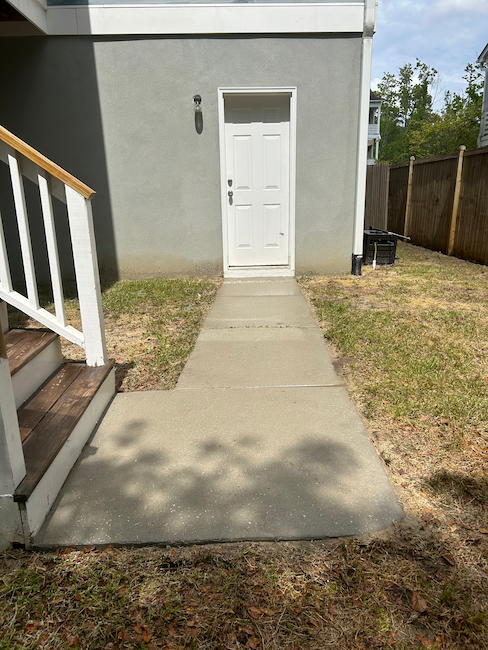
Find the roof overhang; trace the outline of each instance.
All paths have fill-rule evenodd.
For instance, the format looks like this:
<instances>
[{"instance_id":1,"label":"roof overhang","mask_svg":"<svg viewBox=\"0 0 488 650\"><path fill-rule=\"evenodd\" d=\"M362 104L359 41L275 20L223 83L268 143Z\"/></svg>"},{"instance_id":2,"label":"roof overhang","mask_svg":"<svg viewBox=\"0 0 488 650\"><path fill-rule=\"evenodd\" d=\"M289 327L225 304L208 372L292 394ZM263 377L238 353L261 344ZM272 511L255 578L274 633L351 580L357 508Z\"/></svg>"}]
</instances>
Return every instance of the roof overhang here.
<instances>
[{"instance_id":1,"label":"roof overhang","mask_svg":"<svg viewBox=\"0 0 488 650\"><path fill-rule=\"evenodd\" d=\"M484 49L479 56L477 60L477 63L484 64L482 63L487 64L488 62L488 44L487 44Z\"/></svg>"},{"instance_id":2,"label":"roof overhang","mask_svg":"<svg viewBox=\"0 0 488 650\"><path fill-rule=\"evenodd\" d=\"M32 24L38 29L45 34L48 33L47 20L47 14L48 10L46 0L6 0L13 7Z\"/></svg>"},{"instance_id":3,"label":"roof overhang","mask_svg":"<svg viewBox=\"0 0 488 650\"><path fill-rule=\"evenodd\" d=\"M42 32L51 35L178 35L204 34L229 35L250 34L333 33L362 34L365 28L366 7L374 6L374 0L339 1L311 3L279 2L211 4L82 4L48 6L45 0L8 0L8 2ZM369 29L376 27L376 13L369 8Z\"/></svg>"}]
</instances>

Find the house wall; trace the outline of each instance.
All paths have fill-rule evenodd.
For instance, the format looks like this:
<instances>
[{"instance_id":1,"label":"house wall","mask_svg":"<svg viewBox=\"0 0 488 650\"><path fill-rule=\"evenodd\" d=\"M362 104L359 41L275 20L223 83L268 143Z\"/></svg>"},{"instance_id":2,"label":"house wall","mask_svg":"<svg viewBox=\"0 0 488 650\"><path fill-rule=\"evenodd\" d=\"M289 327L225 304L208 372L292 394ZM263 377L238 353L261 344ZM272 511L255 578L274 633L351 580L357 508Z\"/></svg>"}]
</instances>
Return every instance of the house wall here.
<instances>
[{"instance_id":1,"label":"house wall","mask_svg":"<svg viewBox=\"0 0 488 650\"><path fill-rule=\"evenodd\" d=\"M2 80L0 122L96 190L93 208L101 270L104 276L135 277L158 275L211 274L222 272L222 221L220 203L220 170L217 105L218 87L245 87L298 86L297 125L296 260L297 272L346 272L350 270L353 222L361 44L361 36L302 36L292 37L95 37L33 37L0 39L0 72ZM198 93L203 97L203 133L196 133L192 97Z\"/></svg>"}]
</instances>

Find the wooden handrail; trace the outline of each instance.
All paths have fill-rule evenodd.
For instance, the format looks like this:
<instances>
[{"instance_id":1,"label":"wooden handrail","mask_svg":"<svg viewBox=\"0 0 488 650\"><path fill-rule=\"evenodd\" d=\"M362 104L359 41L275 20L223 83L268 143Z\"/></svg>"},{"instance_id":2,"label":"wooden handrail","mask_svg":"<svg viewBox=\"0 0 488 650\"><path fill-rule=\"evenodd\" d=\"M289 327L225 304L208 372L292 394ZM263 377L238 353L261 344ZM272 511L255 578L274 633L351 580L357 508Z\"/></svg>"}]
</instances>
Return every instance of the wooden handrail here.
<instances>
[{"instance_id":1,"label":"wooden handrail","mask_svg":"<svg viewBox=\"0 0 488 650\"><path fill-rule=\"evenodd\" d=\"M0 139L53 176L55 177L87 199L91 198L95 193L95 191L64 170L56 164L50 160L16 136L0 125Z\"/></svg>"}]
</instances>

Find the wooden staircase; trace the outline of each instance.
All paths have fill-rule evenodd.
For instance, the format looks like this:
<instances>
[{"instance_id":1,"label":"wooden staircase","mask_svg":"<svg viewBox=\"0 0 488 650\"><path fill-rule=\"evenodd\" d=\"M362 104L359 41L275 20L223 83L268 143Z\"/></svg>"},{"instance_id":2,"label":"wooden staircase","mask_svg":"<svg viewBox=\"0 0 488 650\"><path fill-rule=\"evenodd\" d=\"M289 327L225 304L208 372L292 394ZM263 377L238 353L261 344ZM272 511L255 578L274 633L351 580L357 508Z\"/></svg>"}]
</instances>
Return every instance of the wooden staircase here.
<instances>
[{"instance_id":1,"label":"wooden staircase","mask_svg":"<svg viewBox=\"0 0 488 650\"><path fill-rule=\"evenodd\" d=\"M0 551L19 541L29 547L84 446L115 392L114 370L108 362L105 338L102 303L91 201L95 191L0 125L0 164L5 163L10 179L13 201L4 200L8 193L0 199ZM38 221L44 233L54 309L47 310L41 304L35 259L39 239L31 237L31 218ZM61 250L72 257L81 325L79 330L69 323L66 314L63 282L73 277L63 278L59 252ZM7 304L24 313L47 330L9 330ZM83 350L86 364L63 364L58 334ZM38 200L26 201L24 178L38 186ZM58 245L57 222L63 222L63 243ZM20 246L20 258L12 260L9 253ZM54 219L53 196L57 201L57 215ZM14 227L4 229L4 221Z\"/></svg>"},{"instance_id":2,"label":"wooden staircase","mask_svg":"<svg viewBox=\"0 0 488 650\"><path fill-rule=\"evenodd\" d=\"M27 475L17 487L13 495L21 510L24 531L30 531L26 547L39 529L82 449L111 400L115 392L114 368L111 363L103 366L89 367L82 363L63 363L58 335L45 330L12 330L4 334L16 405L23 452Z\"/></svg>"}]
</instances>

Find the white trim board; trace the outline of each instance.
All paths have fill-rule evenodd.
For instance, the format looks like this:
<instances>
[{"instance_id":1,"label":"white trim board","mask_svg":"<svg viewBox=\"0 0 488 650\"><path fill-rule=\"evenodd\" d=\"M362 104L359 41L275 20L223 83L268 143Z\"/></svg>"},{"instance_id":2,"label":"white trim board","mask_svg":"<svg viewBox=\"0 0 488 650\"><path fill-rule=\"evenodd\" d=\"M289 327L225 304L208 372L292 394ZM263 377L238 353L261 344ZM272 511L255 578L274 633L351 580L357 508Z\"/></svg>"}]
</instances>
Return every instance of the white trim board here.
<instances>
[{"instance_id":1,"label":"white trim board","mask_svg":"<svg viewBox=\"0 0 488 650\"><path fill-rule=\"evenodd\" d=\"M295 219L296 185L296 144L297 122L297 87L244 87L238 88L234 87L222 88L218 88L219 147L220 153L221 199L223 246L223 258L224 278L259 277L289 277L295 275ZM289 262L288 266L264 267L235 267L229 268L227 202L227 181L225 161L225 114L224 99L225 95L238 94L274 94L274 93L290 95L290 137L289 148L290 162L289 171L290 175L289 188Z\"/></svg>"},{"instance_id":2,"label":"white trim board","mask_svg":"<svg viewBox=\"0 0 488 650\"><path fill-rule=\"evenodd\" d=\"M47 32L53 35L88 35L201 34L245 34L302 33L363 33L364 2L321 4L317 3L212 4L122 5L50 6L47 12ZM17 2L25 2L28 0L11 0Z\"/></svg>"}]
</instances>

